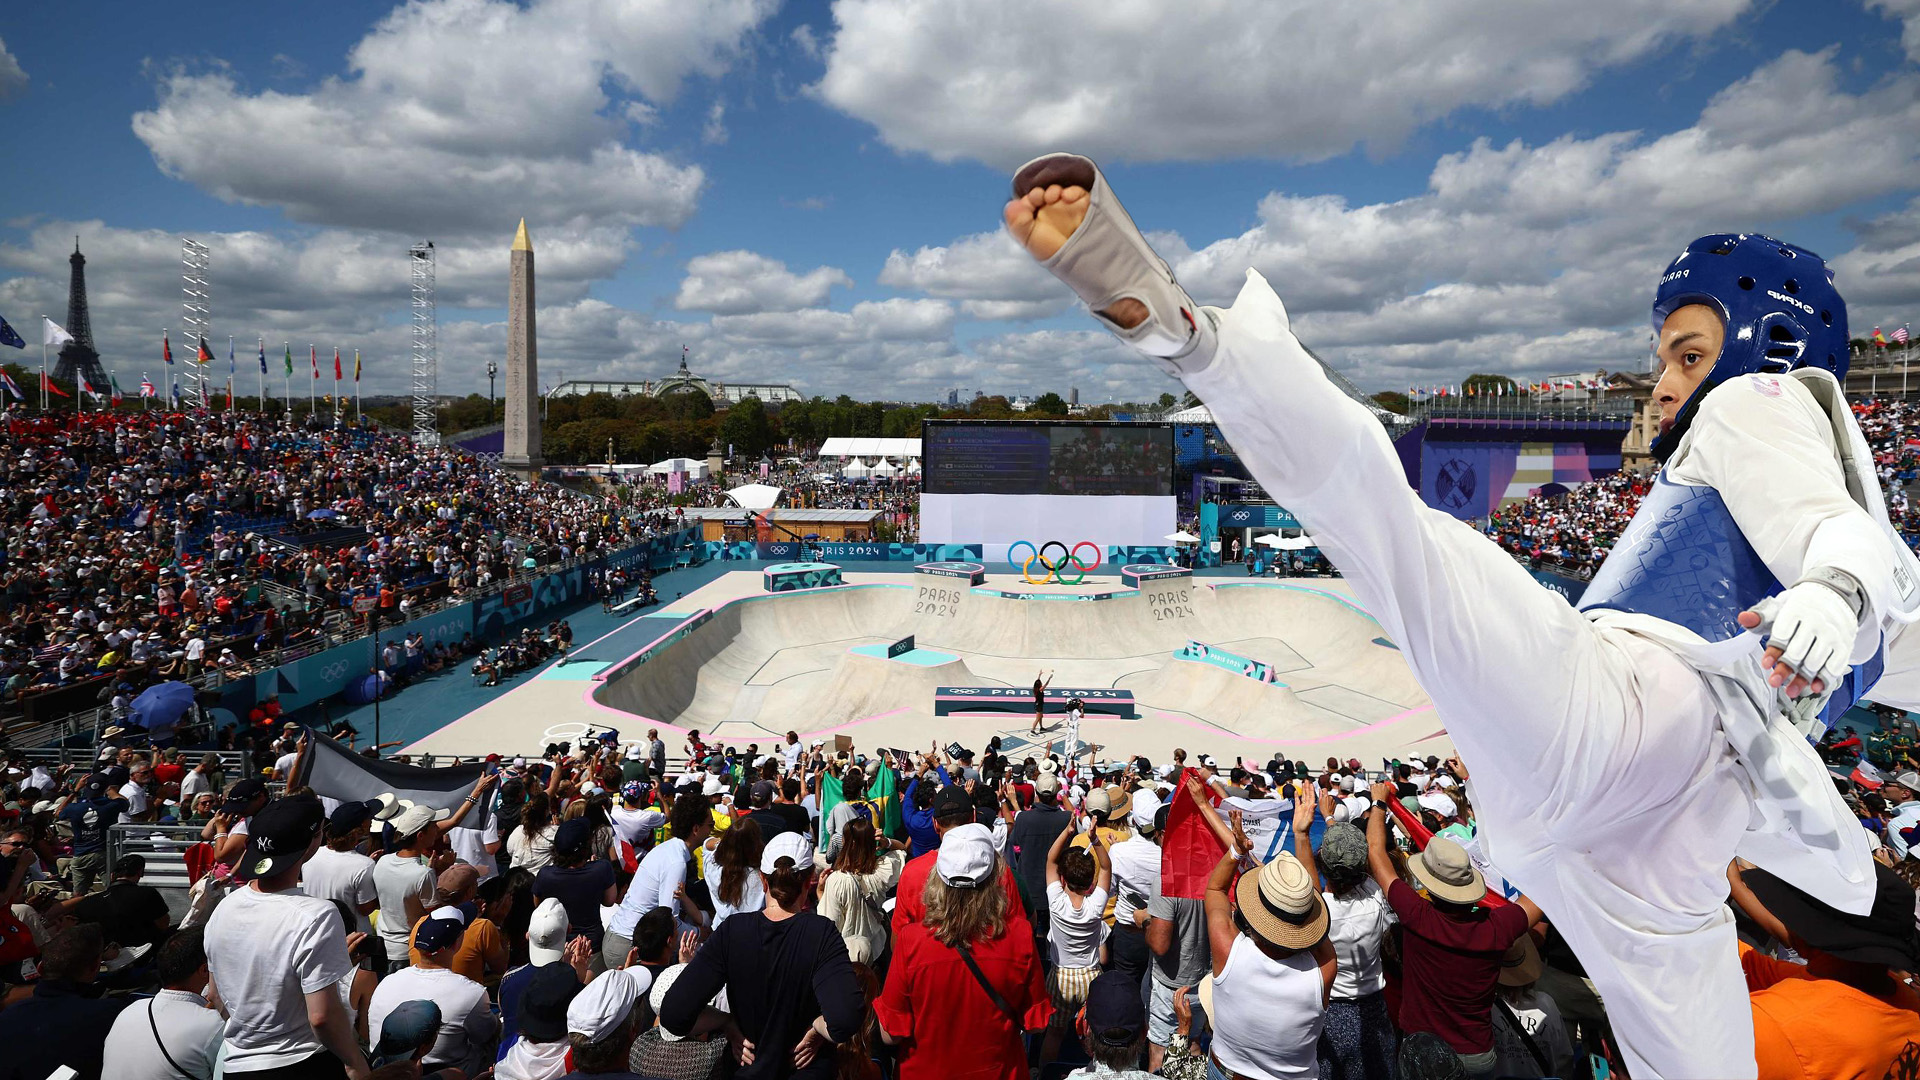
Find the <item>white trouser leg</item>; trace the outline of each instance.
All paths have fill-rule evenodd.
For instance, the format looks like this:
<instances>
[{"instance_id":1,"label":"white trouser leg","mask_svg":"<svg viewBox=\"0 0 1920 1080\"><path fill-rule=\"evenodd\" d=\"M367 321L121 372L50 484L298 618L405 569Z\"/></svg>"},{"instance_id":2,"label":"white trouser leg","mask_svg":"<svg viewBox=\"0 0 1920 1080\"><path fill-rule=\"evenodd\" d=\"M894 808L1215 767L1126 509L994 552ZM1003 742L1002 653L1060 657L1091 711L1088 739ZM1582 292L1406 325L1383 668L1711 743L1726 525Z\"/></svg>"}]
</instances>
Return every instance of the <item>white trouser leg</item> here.
<instances>
[{"instance_id":1,"label":"white trouser leg","mask_svg":"<svg viewBox=\"0 0 1920 1080\"><path fill-rule=\"evenodd\" d=\"M1409 485L1380 422L1332 385L1290 332L1283 305L1261 277L1252 273L1233 309L1221 313L1214 357L1184 381L1203 399L1256 480L1300 519L1394 641L1433 701L1469 768L1496 864L1561 922L1605 996L1617 1030L1644 1067L1634 1074L1673 1077L1753 1075L1751 1019L1723 908L1724 868L1747 821L1743 795L1703 682L1671 653L1626 633L1597 628L1471 527L1424 505ZM1698 811L1660 831L1663 846L1608 847L1621 819L1678 808Z\"/></svg>"}]
</instances>

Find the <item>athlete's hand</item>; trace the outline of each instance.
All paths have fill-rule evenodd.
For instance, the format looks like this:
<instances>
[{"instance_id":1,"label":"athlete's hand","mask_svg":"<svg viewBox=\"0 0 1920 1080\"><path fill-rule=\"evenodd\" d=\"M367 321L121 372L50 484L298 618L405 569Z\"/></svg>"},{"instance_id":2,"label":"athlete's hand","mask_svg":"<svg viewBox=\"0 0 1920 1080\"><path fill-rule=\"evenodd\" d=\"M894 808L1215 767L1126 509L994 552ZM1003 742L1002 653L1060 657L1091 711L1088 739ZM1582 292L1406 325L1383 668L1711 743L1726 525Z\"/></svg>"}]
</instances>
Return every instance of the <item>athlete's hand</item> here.
<instances>
[{"instance_id":1,"label":"athlete's hand","mask_svg":"<svg viewBox=\"0 0 1920 1080\"><path fill-rule=\"evenodd\" d=\"M1846 600L1832 588L1817 582L1802 582L1756 604L1753 609L1737 616L1741 626L1768 637L1762 666L1769 669L1768 685L1783 688L1789 698L1809 692L1819 695L1845 675L1860 622Z\"/></svg>"}]
</instances>

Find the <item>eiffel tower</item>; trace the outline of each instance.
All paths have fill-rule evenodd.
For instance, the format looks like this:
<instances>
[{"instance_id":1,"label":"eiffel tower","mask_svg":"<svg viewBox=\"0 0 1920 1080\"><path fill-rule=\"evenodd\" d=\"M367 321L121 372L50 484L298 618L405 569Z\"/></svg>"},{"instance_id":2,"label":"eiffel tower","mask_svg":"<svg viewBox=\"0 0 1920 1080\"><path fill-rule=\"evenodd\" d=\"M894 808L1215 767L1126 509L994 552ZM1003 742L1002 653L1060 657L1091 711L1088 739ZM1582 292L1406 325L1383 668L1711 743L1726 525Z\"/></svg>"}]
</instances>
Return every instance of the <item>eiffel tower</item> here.
<instances>
[{"instance_id":1,"label":"eiffel tower","mask_svg":"<svg viewBox=\"0 0 1920 1080\"><path fill-rule=\"evenodd\" d=\"M107 393L110 379L102 366L92 339L85 278L85 259L79 249L79 238L76 236L76 251L70 256L71 272L69 308L65 327L75 340L61 347L53 374L53 378L71 383L77 373L85 376L88 383L96 392Z\"/></svg>"}]
</instances>

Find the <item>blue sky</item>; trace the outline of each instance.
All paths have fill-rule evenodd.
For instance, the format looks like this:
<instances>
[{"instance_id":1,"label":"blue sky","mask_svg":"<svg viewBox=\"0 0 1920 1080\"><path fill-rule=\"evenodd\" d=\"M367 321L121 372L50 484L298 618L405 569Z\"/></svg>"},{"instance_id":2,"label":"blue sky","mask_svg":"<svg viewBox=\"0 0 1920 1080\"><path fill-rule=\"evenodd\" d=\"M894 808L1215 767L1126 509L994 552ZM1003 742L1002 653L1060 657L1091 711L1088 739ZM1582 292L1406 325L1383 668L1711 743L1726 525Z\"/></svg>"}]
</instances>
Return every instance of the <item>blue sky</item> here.
<instances>
[{"instance_id":1,"label":"blue sky","mask_svg":"<svg viewBox=\"0 0 1920 1080\"><path fill-rule=\"evenodd\" d=\"M441 253L442 388L484 389L484 360L504 355L505 246L524 214L539 252L542 371L566 377L657 378L691 345L697 368L729 380L796 382L805 392L929 400L955 385L1013 394L1078 387L1089 401L1156 394L1171 384L1117 348L995 232L1009 167L1047 148L1089 151L1201 301L1226 303L1249 266L1275 281L1305 341L1370 389L1456 381L1471 370L1527 375L1645 365L1645 305L1656 270L1691 237L1709 231L1766 229L1823 252L1835 265L1857 332L1920 315L1920 0L1751 3L1747 0L1462 0L1434 3L1209 0L1177 6L1086 0L707 0L423 0L414 4L198 5L190 25L154 4L25 5L0 26L0 112L13 152L0 159L0 312L29 336L41 311L61 319L73 233L88 251L98 344L126 385L155 367L161 328L179 325L178 236L213 247L216 327L241 339L364 350L371 393L405 385L406 241L432 237Z\"/></svg>"}]
</instances>

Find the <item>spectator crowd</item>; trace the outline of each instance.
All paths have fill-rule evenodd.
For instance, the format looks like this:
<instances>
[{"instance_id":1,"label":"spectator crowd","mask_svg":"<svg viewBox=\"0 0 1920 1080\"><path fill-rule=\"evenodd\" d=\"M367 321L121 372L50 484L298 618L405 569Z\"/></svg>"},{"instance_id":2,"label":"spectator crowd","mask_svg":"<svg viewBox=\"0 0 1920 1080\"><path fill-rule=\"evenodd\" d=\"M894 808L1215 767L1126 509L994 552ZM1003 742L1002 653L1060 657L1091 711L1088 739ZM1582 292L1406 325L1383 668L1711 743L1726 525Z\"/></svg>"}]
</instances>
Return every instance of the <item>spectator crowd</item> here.
<instances>
[{"instance_id":1,"label":"spectator crowd","mask_svg":"<svg viewBox=\"0 0 1920 1080\"><path fill-rule=\"evenodd\" d=\"M1485 526L1487 533L1511 553L1539 566L1587 577L1597 570L1638 508L1640 500L1650 489L1650 476L1621 471L1557 494L1532 496L1495 510ZM1851 405L1874 460L1891 522L1910 545L1920 548L1920 519L1911 503L1906 489L1920 474L1920 404L1868 398Z\"/></svg>"},{"instance_id":2,"label":"spectator crowd","mask_svg":"<svg viewBox=\"0 0 1920 1080\"><path fill-rule=\"evenodd\" d=\"M1490 864L1462 762L1225 761L1176 747L1165 761L1062 758L1050 744L861 752L788 733L776 746L720 747L689 734L671 762L662 735L548 746L546 756L466 763L471 780L439 809L397 798L347 802L308 787L311 741L293 725L232 777L218 763L106 747L93 767L55 769L8 757L0 842L0 1020L5 1080L44 1080L65 1065L81 1080L231 1076L552 1080L559 1078L1134 1078L1586 1077L1622 1070L1603 1002L1551 920ZM1904 981L1920 962L1910 845L1920 837L1920 763L1908 744L1875 748L1891 775L1867 758L1847 786L1882 848L1880 898L1870 916L1848 915L1740 863L1728 875L1765 1077L1881 1076L1920 1051L1920 1000ZM108 829L166 821L200 825L191 891L155 889L140 854L109 859Z\"/></svg>"}]
</instances>

